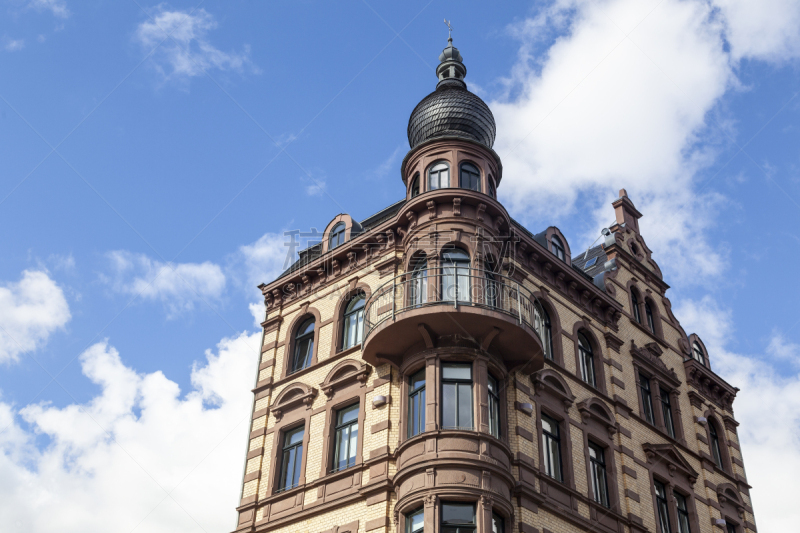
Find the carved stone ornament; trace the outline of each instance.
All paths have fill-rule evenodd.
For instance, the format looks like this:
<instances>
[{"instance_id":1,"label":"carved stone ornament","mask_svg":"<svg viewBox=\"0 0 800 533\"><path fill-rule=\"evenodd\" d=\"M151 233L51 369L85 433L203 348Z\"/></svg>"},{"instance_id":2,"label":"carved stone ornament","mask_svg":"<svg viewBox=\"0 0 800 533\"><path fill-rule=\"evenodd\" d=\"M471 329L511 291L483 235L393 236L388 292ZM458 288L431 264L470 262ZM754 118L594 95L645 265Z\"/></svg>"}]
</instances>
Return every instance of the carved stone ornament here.
<instances>
[{"instance_id":1,"label":"carved stone ornament","mask_svg":"<svg viewBox=\"0 0 800 533\"><path fill-rule=\"evenodd\" d=\"M437 215L436 210L436 202L432 200L431 200L426 203L429 213L429 218L431 219L435 219Z\"/></svg>"},{"instance_id":2,"label":"carved stone ornament","mask_svg":"<svg viewBox=\"0 0 800 533\"><path fill-rule=\"evenodd\" d=\"M276 420L280 421L284 414L303 405L309 409L318 393L316 389L302 383L295 383L290 385L279 394L275 401L270 407L270 413L274 415Z\"/></svg>"},{"instance_id":3,"label":"carved stone ornament","mask_svg":"<svg viewBox=\"0 0 800 533\"><path fill-rule=\"evenodd\" d=\"M698 478L698 474L691 465L673 445L669 444L654 444L646 443L642 445L647 459L647 463L653 465L660 462L666 465L670 476L677 474L686 476L690 484L694 485Z\"/></svg>"},{"instance_id":4,"label":"carved stone ornament","mask_svg":"<svg viewBox=\"0 0 800 533\"><path fill-rule=\"evenodd\" d=\"M355 360L347 359L337 364L329 373L325 380L319 386L328 399L332 398L336 390L346 387L353 383L358 382L360 386L364 386L369 375L372 369L371 365Z\"/></svg>"},{"instance_id":5,"label":"carved stone ornament","mask_svg":"<svg viewBox=\"0 0 800 533\"><path fill-rule=\"evenodd\" d=\"M653 373L657 375L673 388L677 388L681 382L673 369L667 367L665 363L659 358L664 352L657 343L653 342L647 344L643 347L637 347L634 340L631 340L631 345L630 352L636 362L645 367Z\"/></svg>"},{"instance_id":6,"label":"carved stone ornament","mask_svg":"<svg viewBox=\"0 0 800 533\"><path fill-rule=\"evenodd\" d=\"M728 411L732 411L732 404L739 389L730 385L702 364L692 358L689 358L684 361L684 367L687 377L687 381L698 393L711 402Z\"/></svg>"},{"instance_id":7,"label":"carved stone ornament","mask_svg":"<svg viewBox=\"0 0 800 533\"><path fill-rule=\"evenodd\" d=\"M461 205L462 199L460 198L454 198L453 201L453 215L456 216L461 216Z\"/></svg>"},{"instance_id":8,"label":"carved stone ornament","mask_svg":"<svg viewBox=\"0 0 800 533\"><path fill-rule=\"evenodd\" d=\"M424 497L424 506L427 507L431 507L435 506L437 498L438 497L434 494L429 494Z\"/></svg>"}]
</instances>

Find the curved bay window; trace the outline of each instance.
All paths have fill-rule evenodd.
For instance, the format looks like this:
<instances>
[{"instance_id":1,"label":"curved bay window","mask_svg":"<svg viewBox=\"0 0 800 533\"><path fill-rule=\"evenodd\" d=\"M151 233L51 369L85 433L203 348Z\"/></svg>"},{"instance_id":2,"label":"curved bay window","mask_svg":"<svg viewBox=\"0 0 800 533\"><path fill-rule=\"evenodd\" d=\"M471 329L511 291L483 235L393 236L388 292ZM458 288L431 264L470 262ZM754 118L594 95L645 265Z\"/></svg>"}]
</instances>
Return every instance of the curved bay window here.
<instances>
[{"instance_id":1,"label":"curved bay window","mask_svg":"<svg viewBox=\"0 0 800 533\"><path fill-rule=\"evenodd\" d=\"M424 304L427 300L428 283L427 274L427 262L425 257L418 259L411 275L411 282L409 289L410 304L416 306Z\"/></svg>"},{"instance_id":2,"label":"curved bay window","mask_svg":"<svg viewBox=\"0 0 800 533\"><path fill-rule=\"evenodd\" d=\"M708 424L710 436L710 445L712 456L717 467L724 470L721 448L720 444L720 440L715 421L711 420L708 420Z\"/></svg>"},{"instance_id":3,"label":"curved bay window","mask_svg":"<svg viewBox=\"0 0 800 533\"><path fill-rule=\"evenodd\" d=\"M537 333L538 333L543 345L544 357L550 360L554 360L551 324L549 315L537 300L534 304L534 327Z\"/></svg>"},{"instance_id":4,"label":"curved bay window","mask_svg":"<svg viewBox=\"0 0 800 533\"><path fill-rule=\"evenodd\" d=\"M495 513L492 513L492 533L504 533L504 519Z\"/></svg>"},{"instance_id":5,"label":"curved bay window","mask_svg":"<svg viewBox=\"0 0 800 533\"><path fill-rule=\"evenodd\" d=\"M488 180L489 184L489 196L493 198L496 198L496 187L493 180L491 176L490 176Z\"/></svg>"},{"instance_id":6,"label":"curved bay window","mask_svg":"<svg viewBox=\"0 0 800 533\"><path fill-rule=\"evenodd\" d=\"M631 300L632 306L633 316L636 322L641 324L642 323L640 311L639 306L639 302L637 294L635 290L631 290Z\"/></svg>"},{"instance_id":7,"label":"curved bay window","mask_svg":"<svg viewBox=\"0 0 800 533\"><path fill-rule=\"evenodd\" d=\"M425 431L425 424L426 394L425 383L426 379L425 374L425 367L411 377L409 381L408 427L408 438L412 437Z\"/></svg>"},{"instance_id":8,"label":"curved bay window","mask_svg":"<svg viewBox=\"0 0 800 533\"><path fill-rule=\"evenodd\" d=\"M290 374L308 367L311 361L313 352L314 336L315 320L311 317L299 327L295 336L294 351L290 370Z\"/></svg>"},{"instance_id":9,"label":"curved bay window","mask_svg":"<svg viewBox=\"0 0 800 533\"><path fill-rule=\"evenodd\" d=\"M441 365L442 399L442 429L452 429L473 430L472 369L470 364L446 363Z\"/></svg>"},{"instance_id":10,"label":"curved bay window","mask_svg":"<svg viewBox=\"0 0 800 533\"><path fill-rule=\"evenodd\" d=\"M476 530L475 504L467 503L452 503L442 502L441 507L441 533L474 533Z\"/></svg>"},{"instance_id":11,"label":"curved bay window","mask_svg":"<svg viewBox=\"0 0 800 533\"><path fill-rule=\"evenodd\" d=\"M428 175L429 177L429 185L428 190L435 190L449 187L449 165L443 161L430 168Z\"/></svg>"},{"instance_id":12,"label":"curved bay window","mask_svg":"<svg viewBox=\"0 0 800 533\"><path fill-rule=\"evenodd\" d=\"M557 236L553 235L551 238L551 250L554 255L560 260L565 261L565 248L561 240Z\"/></svg>"},{"instance_id":13,"label":"curved bay window","mask_svg":"<svg viewBox=\"0 0 800 533\"><path fill-rule=\"evenodd\" d=\"M420 508L406 515L405 519L406 525L406 533L422 533L424 529L424 508Z\"/></svg>"},{"instance_id":14,"label":"curved bay window","mask_svg":"<svg viewBox=\"0 0 800 533\"><path fill-rule=\"evenodd\" d=\"M345 242L345 231L346 227L344 222L339 222L332 228L329 239L329 245L328 250L331 250L339 246Z\"/></svg>"},{"instance_id":15,"label":"curved bay window","mask_svg":"<svg viewBox=\"0 0 800 533\"><path fill-rule=\"evenodd\" d=\"M590 343L583 334L578 333L579 357L581 376L582 380L593 387L597 387L596 379L594 357L592 347Z\"/></svg>"},{"instance_id":16,"label":"curved bay window","mask_svg":"<svg viewBox=\"0 0 800 533\"><path fill-rule=\"evenodd\" d=\"M457 248L442 251L443 264L442 273L442 300L461 301L467 302L470 301L470 258L466 251Z\"/></svg>"},{"instance_id":17,"label":"curved bay window","mask_svg":"<svg viewBox=\"0 0 800 533\"><path fill-rule=\"evenodd\" d=\"M495 308L498 306L498 301L499 287L494 275L495 269L495 264L492 260L488 259L485 262L484 272L485 278L485 291L484 296L486 305Z\"/></svg>"},{"instance_id":18,"label":"curved bay window","mask_svg":"<svg viewBox=\"0 0 800 533\"><path fill-rule=\"evenodd\" d=\"M656 333L655 323L652 309L649 302L645 302L645 310L647 325L651 332L655 335Z\"/></svg>"},{"instance_id":19,"label":"curved bay window","mask_svg":"<svg viewBox=\"0 0 800 533\"><path fill-rule=\"evenodd\" d=\"M489 425L489 430L490 434L497 438L500 438L500 400L498 382L491 374L488 374L488 403Z\"/></svg>"},{"instance_id":20,"label":"curved bay window","mask_svg":"<svg viewBox=\"0 0 800 533\"><path fill-rule=\"evenodd\" d=\"M702 364L705 365L705 355L703 350L699 343L695 341L692 347L692 354L695 359Z\"/></svg>"},{"instance_id":21,"label":"curved bay window","mask_svg":"<svg viewBox=\"0 0 800 533\"><path fill-rule=\"evenodd\" d=\"M589 441L590 472L593 494L593 498L595 502L607 508L610 508L610 504L606 469L605 452L603 448Z\"/></svg>"},{"instance_id":22,"label":"curved bay window","mask_svg":"<svg viewBox=\"0 0 800 533\"><path fill-rule=\"evenodd\" d=\"M301 468L303 450L304 426L288 431L284 435L280 483L277 491L284 491L296 487L299 483Z\"/></svg>"},{"instance_id":23,"label":"curved bay window","mask_svg":"<svg viewBox=\"0 0 800 533\"><path fill-rule=\"evenodd\" d=\"M355 465L358 436L358 426L359 404L357 404L341 409L337 413L335 432L335 449L333 460L332 471L336 472L350 467Z\"/></svg>"},{"instance_id":24,"label":"curved bay window","mask_svg":"<svg viewBox=\"0 0 800 533\"><path fill-rule=\"evenodd\" d=\"M561 443L559 423L547 415L541 414L542 434L542 441L545 474L559 482L563 482L564 480L561 456Z\"/></svg>"},{"instance_id":25,"label":"curved bay window","mask_svg":"<svg viewBox=\"0 0 800 533\"><path fill-rule=\"evenodd\" d=\"M365 303L365 297L363 293L359 293L348 305L345 311L343 323L343 342L342 349L347 349L360 344L363 336L364 309Z\"/></svg>"},{"instance_id":26,"label":"curved bay window","mask_svg":"<svg viewBox=\"0 0 800 533\"><path fill-rule=\"evenodd\" d=\"M416 173L412 179L410 187L410 197L413 198L419 195L420 193L419 173Z\"/></svg>"},{"instance_id":27,"label":"curved bay window","mask_svg":"<svg viewBox=\"0 0 800 533\"><path fill-rule=\"evenodd\" d=\"M460 170L459 183L461 188L472 190L480 192L481 191L480 180L480 171L473 165L469 163L462 163L459 170Z\"/></svg>"}]
</instances>

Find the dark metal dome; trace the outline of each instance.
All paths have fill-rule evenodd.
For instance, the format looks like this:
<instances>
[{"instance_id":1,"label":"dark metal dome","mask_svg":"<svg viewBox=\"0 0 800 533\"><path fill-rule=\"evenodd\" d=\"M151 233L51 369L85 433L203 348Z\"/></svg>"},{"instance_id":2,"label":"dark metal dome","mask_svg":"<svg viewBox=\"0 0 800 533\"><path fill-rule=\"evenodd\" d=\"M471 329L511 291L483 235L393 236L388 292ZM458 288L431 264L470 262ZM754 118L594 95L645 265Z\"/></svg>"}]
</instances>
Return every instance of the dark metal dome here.
<instances>
[{"instance_id":1,"label":"dark metal dome","mask_svg":"<svg viewBox=\"0 0 800 533\"><path fill-rule=\"evenodd\" d=\"M410 117L407 131L409 143L412 149L424 142L438 137L457 136L473 140L491 148L496 137L496 127L494 118L489 108L481 98L467 90L466 84L463 80L466 74L466 68L463 64L461 54L452 44L452 39L448 39L448 45L439 57L440 63L436 71L439 79L436 90L424 98L413 111Z\"/></svg>"}]
</instances>

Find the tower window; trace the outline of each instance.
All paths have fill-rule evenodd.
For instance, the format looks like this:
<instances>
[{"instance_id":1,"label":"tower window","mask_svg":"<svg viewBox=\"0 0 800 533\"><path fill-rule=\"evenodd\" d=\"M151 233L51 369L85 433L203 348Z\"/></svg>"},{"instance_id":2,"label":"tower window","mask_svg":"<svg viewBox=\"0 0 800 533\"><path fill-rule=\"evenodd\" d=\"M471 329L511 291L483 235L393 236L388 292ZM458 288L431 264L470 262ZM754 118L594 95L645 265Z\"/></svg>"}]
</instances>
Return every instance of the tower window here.
<instances>
[{"instance_id":1,"label":"tower window","mask_svg":"<svg viewBox=\"0 0 800 533\"><path fill-rule=\"evenodd\" d=\"M496 198L496 187L493 180L491 176L490 176L488 180L489 186L489 193L490 197L495 198Z\"/></svg>"},{"instance_id":2,"label":"tower window","mask_svg":"<svg viewBox=\"0 0 800 533\"><path fill-rule=\"evenodd\" d=\"M424 507L414 511L406 516L406 533L422 533L424 529Z\"/></svg>"},{"instance_id":3,"label":"tower window","mask_svg":"<svg viewBox=\"0 0 800 533\"><path fill-rule=\"evenodd\" d=\"M410 197L413 198L419 195L420 194L419 181L419 173L415 174L412 180L410 188Z\"/></svg>"},{"instance_id":4,"label":"tower window","mask_svg":"<svg viewBox=\"0 0 800 533\"><path fill-rule=\"evenodd\" d=\"M284 437L282 459L281 477L278 491L284 491L296 487L299 483L303 450L304 426L292 430L287 432Z\"/></svg>"},{"instance_id":5,"label":"tower window","mask_svg":"<svg viewBox=\"0 0 800 533\"><path fill-rule=\"evenodd\" d=\"M425 373L425 367L411 377L409 381L408 427L408 436L409 438L422 433L425 429L426 390L425 385L426 378Z\"/></svg>"},{"instance_id":6,"label":"tower window","mask_svg":"<svg viewBox=\"0 0 800 533\"><path fill-rule=\"evenodd\" d=\"M551 237L551 250L554 255L558 258L563 261L565 260L565 249L562 241L555 235Z\"/></svg>"},{"instance_id":7,"label":"tower window","mask_svg":"<svg viewBox=\"0 0 800 533\"><path fill-rule=\"evenodd\" d=\"M476 530L475 505L463 503L452 503L442 502L441 509L441 519L442 525L441 529L442 533L474 533Z\"/></svg>"},{"instance_id":8,"label":"tower window","mask_svg":"<svg viewBox=\"0 0 800 533\"><path fill-rule=\"evenodd\" d=\"M460 188L468 189L480 192L481 191L480 182L480 171L473 165L469 163L462 163L460 167Z\"/></svg>"},{"instance_id":9,"label":"tower window","mask_svg":"<svg viewBox=\"0 0 800 533\"><path fill-rule=\"evenodd\" d=\"M424 256L417 260L413 270L409 289L410 305L418 306L428 301L427 300L428 283L427 276L427 262Z\"/></svg>"},{"instance_id":10,"label":"tower window","mask_svg":"<svg viewBox=\"0 0 800 533\"><path fill-rule=\"evenodd\" d=\"M595 367L592 347L590 343L583 334L579 333L578 337L579 351L579 355L581 374L582 380L593 387L596 387L596 382Z\"/></svg>"},{"instance_id":11,"label":"tower window","mask_svg":"<svg viewBox=\"0 0 800 533\"><path fill-rule=\"evenodd\" d=\"M702 364L705 365L705 357L704 352L699 343L696 340L693 344L692 354L695 359Z\"/></svg>"},{"instance_id":12,"label":"tower window","mask_svg":"<svg viewBox=\"0 0 800 533\"><path fill-rule=\"evenodd\" d=\"M472 370L470 364L442 364L442 425L444 429L460 429L473 430Z\"/></svg>"},{"instance_id":13,"label":"tower window","mask_svg":"<svg viewBox=\"0 0 800 533\"><path fill-rule=\"evenodd\" d=\"M330 235L329 242L329 251L339 246L344 243L345 239L345 231L346 227L344 222L338 222L333 228Z\"/></svg>"},{"instance_id":14,"label":"tower window","mask_svg":"<svg viewBox=\"0 0 800 533\"><path fill-rule=\"evenodd\" d=\"M346 349L357 345L361 343L363 332L365 298L363 293L359 293L358 297L354 297L347 307L345 311L343 323L343 342L342 349Z\"/></svg>"},{"instance_id":15,"label":"tower window","mask_svg":"<svg viewBox=\"0 0 800 533\"><path fill-rule=\"evenodd\" d=\"M429 190L435 190L449 187L449 165L443 161L430 168L429 172Z\"/></svg>"},{"instance_id":16,"label":"tower window","mask_svg":"<svg viewBox=\"0 0 800 533\"><path fill-rule=\"evenodd\" d=\"M500 438L500 404L499 389L497 381L491 374L488 374L488 400L489 422L489 430L492 435L497 438Z\"/></svg>"},{"instance_id":17,"label":"tower window","mask_svg":"<svg viewBox=\"0 0 800 533\"><path fill-rule=\"evenodd\" d=\"M594 501L605 507L610 508L606 466L604 449L590 441L589 444L589 449L591 478Z\"/></svg>"},{"instance_id":18,"label":"tower window","mask_svg":"<svg viewBox=\"0 0 800 533\"><path fill-rule=\"evenodd\" d=\"M295 348L291 366L290 373L293 373L308 367L311 361L313 352L315 320L311 318L301 324L298 329L295 338Z\"/></svg>"},{"instance_id":19,"label":"tower window","mask_svg":"<svg viewBox=\"0 0 800 533\"><path fill-rule=\"evenodd\" d=\"M550 477L560 482L564 482L561 458L561 451L560 447L561 443L559 426L558 422L546 415L542 414L541 418L542 430L542 444L545 472Z\"/></svg>"},{"instance_id":20,"label":"tower window","mask_svg":"<svg viewBox=\"0 0 800 533\"><path fill-rule=\"evenodd\" d=\"M337 414L337 424L335 430L335 450L333 462L333 471L338 471L354 466L356 457L358 434L358 426L359 404L356 404L349 407L339 410Z\"/></svg>"},{"instance_id":21,"label":"tower window","mask_svg":"<svg viewBox=\"0 0 800 533\"><path fill-rule=\"evenodd\" d=\"M456 248L443 251L442 288L442 299L450 301L470 301L470 258L466 251Z\"/></svg>"}]
</instances>

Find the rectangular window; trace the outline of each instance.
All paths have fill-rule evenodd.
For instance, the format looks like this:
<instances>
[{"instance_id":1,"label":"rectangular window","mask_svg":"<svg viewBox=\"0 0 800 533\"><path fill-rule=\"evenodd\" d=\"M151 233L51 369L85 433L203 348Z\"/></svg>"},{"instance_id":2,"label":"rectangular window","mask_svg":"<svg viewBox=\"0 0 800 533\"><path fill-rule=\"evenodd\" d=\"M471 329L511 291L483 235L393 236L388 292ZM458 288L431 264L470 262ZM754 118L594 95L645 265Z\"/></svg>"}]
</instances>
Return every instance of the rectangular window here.
<instances>
[{"instance_id":1,"label":"rectangular window","mask_svg":"<svg viewBox=\"0 0 800 533\"><path fill-rule=\"evenodd\" d=\"M659 533L672 533L669 515L668 504L666 495L667 493L664 484L656 480L654 482L656 498L656 505L658 513Z\"/></svg>"},{"instance_id":2,"label":"rectangular window","mask_svg":"<svg viewBox=\"0 0 800 533\"><path fill-rule=\"evenodd\" d=\"M673 492L676 502L678 521L678 533L691 533L689 519L689 515L686 497L677 492Z\"/></svg>"},{"instance_id":3,"label":"rectangular window","mask_svg":"<svg viewBox=\"0 0 800 533\"><path fill-rule=\"evenodd\" d=\"M493 376L489 373L488 378L488 400L489 422L489 430L491 434L497 438L500 438L500 411L499 407L500 403L499 394L499 390L497 382Z\"/></svg>"},{"instance_id":4,"label":"rectangular window","mask_svg":"<svg viewBox=\"0 0 800 533\"><path fill-rule=\"evenodd\" d=\"M609 494L608 490L606 466L603 448L589 441L590 467L594 501L605 507L610 508Z\"/></svg>"},{"instance_id":5,"label":"rectangular window","mask_svg":"<svg viewBox=\"0 0 800 533\"><path fill-rule=\"evenodd\" d=\"M356 404L349 407L339 410L336 416L335 439L335 449L333 460L332 471L339 471L355 465L358 435L358 426L359 404Z\"/></svg>"},{"instance_id":6,"label":"rectangular window","mask_svg":"<svg viewBox=\"0 0 800 533\"><path fill-rule=\"evenodd\" d=\"M475 504L455 503L450 503L442 502L441 509L441 519L442 525L441 529L442 533L474 533L476 529L475 508Z\"/></svg>"},{"instance_id":7,"label":"rectangular window","mask_svg":"<svg viewBox=\"0 0 800 533\"><path fill-rule=\"evenodd\" d=\"M669 392L666 391L660 388L662 409L665 427L668 434L673 438L675 438L675 429L673 419Z\"/></svg>"},{"instance_id":8,"label":"rectangular window","mask_svg":"<svg viewBox=\"0 0 800 533\"><path fill-rule=\"evenodd\" d=\"M425 367L411 377L409 383L408 427L408 438L412 437L425 431L425 400L426 396L425 389Z\"/></svg>"},{"instance_id":9,"label":"rectangular window","mask_svg":"<svg viewBox=\"0 0 800 533\"><path fill-rule=\"evenodd\" d=\"M737 533L735 525L731 523L727 523L726 521L726 533Z\"/></svg>"},{"instance_id":10,"label":"rectangular window","mask_svg":"<svg viewBox=\"0 0 800 533\"><path fill-rule=\"evenodd\" d=\"M283 443L282 463L280 480L278 492L288 490L297 486L299 482L302 460L303 448L304 426L285 432Z\"/></svg>"},{"instance_id":11,"label":"rectangular window","mask_svg":"<svg viewBox=\"0 0 800 533\"><path fill-rule=\"evenodd\" d=\"M419 533L423 532L424 528L424 508L420 508L406 515L406 533Z\"/></svg>"},{"instance_id":12,"label":"rectangular window","mask_svg":"<svg viewBox=\"0 0 800 533\"><path fill-rule=\"evenodd\" d=\"M644 417L648 423L655 425L655 420L652 396L650 382L648 378L641 374L639 375L640 381L640 387L642 398Z\"/></svg>"},{"instance_id":13,"label":"rectangular window","mask_svg":"<svg viewBox=\"0 0 800 533\"><path fill-rule=\"evenodd\" d=\"M543 413L542 418L542 441L545 473L550 477L560 482L564 482L561 458L560 441L560 434L559 423Z\"/></svg>"},{"instance_id":14,"label":"rectangular window","mask_svg":"<svg viewBox=\"0 0 800 533\"><path fill-rule=\"evenodd\" d=\"M442 423L443 429L473 429L472 371L471 364L443 364L441 369L442 373Z\"/></svg>"},{"instance_id":15,"label":"rectangular window","mask_svg":"<svg viewBox=\"0 0 800 533\"><path fill-rule=\"evenodd\" d=\"M492 533L504 533L504 522L503 518L496 514L492 512Z\"/></svg>"}]
</instances>

